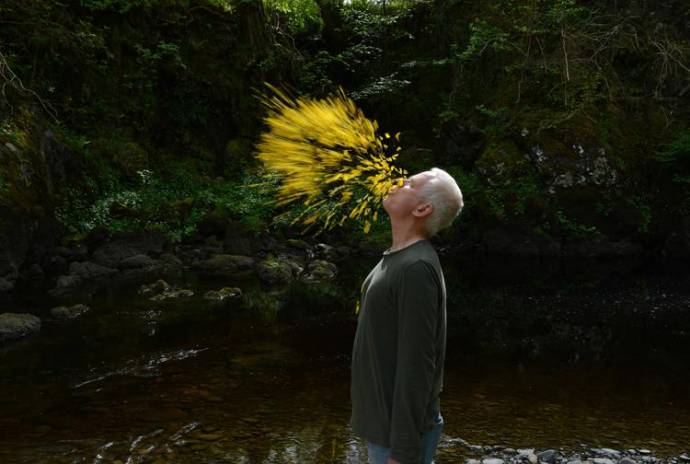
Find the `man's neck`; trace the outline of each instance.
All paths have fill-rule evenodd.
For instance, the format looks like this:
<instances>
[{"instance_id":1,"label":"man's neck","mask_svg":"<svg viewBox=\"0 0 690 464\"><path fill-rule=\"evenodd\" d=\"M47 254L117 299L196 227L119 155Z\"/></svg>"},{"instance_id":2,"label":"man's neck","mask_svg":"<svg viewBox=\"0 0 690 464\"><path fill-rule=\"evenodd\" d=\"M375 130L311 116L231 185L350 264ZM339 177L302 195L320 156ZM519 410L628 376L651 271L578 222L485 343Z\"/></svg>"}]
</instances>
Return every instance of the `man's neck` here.
<instances>
[{"instance_id":1,"label":"man's neck","mask_svg":"<svg viewBox=\"0 0 690 464\"><path fill-rule=\"evenodd\" d=\"M392 226L392 245L389 249L389 252L397 251L406 247L418 241L429 238L424 233L413 226L404 227L404 226L393 223Z\"/></svg>"}]
</instances>

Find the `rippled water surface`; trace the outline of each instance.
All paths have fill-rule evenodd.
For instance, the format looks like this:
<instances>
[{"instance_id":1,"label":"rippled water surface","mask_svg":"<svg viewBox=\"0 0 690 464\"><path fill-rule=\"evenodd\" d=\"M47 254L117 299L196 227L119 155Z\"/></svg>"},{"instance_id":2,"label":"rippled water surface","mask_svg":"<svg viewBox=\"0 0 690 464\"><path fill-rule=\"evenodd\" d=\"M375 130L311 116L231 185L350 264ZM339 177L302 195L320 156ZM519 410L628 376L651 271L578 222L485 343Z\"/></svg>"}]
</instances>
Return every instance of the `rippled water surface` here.
<instances>
[{"instance_id":1,"label":"rippled water surface","mask_svg":"<svg viewBox=\"0 0 690 464\"><path fill-rule=\"evenodd\" d=\"M349 358L356 322L345 300L322 312L289 310L292 315L269 323L232 309L210 309L200 297L156 304L138 296L134 289L117 289L91 301L92 310L76 322L45 321L41 333L0 350L0 463L98 463L102 462L365 463L365 448L349 429ZM542 286L473 285L478 281L451 268L447 273L450 329L442 412L446 423L436 462L453 463L477 456L476 445L560 449L567 454L593 447L649 449L660 458L676 456L690 448L690 376L685 347L673 345L685 339L688 292L682 280L620 279L582 286L591 290L560 292L558 284ZM576 327L589 327L598 335L554 323L542 338L539 326L520 326L521 315L551 306L572 315ZM332 298L347 300L367 267L362 265L339 283L346 291ZM654 318L634 316L653 309L681 314L655 327ZM38 314L51 306L40 298L14 303ZM228 283L192 279L187 283L199 293ZM476 316L485 311L511 315L493 324ZM629 322L606 326L612 307ZM585 340L549 353L571 335ZM561 338L553 339L553 327L559 327ZM602 356L614 349L615 356Z\"/></svg>"}]
</instances>

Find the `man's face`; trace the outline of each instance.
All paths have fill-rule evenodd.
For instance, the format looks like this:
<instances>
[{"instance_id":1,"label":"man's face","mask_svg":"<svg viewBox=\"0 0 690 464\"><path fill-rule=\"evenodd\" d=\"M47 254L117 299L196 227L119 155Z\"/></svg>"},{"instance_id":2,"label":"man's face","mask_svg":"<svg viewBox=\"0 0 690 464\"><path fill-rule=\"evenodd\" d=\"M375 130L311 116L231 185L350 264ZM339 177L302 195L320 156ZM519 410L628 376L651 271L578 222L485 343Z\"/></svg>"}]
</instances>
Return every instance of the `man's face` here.
<instances>
[{"instance_id":1,"label":"man's face","mask_svg":"<svg viewBox=\"0 0 690 464\"><path fill-rule=\"evenodd\" d=\"M416 208L424 203L423 199L421 195L422 187L434 180L436 176L430 171L425 171L407 178L401 187L395 186L383 200L383 207L389 215L403 218L411 215Z\"/></svg>"}]
</instances>

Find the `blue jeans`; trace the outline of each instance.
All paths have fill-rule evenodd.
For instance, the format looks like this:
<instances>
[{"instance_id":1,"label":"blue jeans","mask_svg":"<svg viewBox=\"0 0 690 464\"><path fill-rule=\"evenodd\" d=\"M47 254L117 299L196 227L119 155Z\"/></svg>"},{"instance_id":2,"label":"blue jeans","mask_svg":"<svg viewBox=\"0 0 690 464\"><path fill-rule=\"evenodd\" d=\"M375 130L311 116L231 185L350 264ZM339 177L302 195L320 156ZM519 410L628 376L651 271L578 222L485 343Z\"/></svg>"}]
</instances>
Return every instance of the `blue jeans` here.
<instances>
[{"instance_id":1,"label":"blue jeans","mask_svg":"<svg viewBox=\"0 0 690 464\"><path fill-rule=\"evenodd\" d=\"M423 435L421 440L422 454L422 460L420 464L433 464L433 460L444 424L443 417L439 414L436 420L436 424L433 429ZM390 455L391 449L371 442L367 441L368 460L369 464L386 464Z\"/></svg>"}]
</instances>

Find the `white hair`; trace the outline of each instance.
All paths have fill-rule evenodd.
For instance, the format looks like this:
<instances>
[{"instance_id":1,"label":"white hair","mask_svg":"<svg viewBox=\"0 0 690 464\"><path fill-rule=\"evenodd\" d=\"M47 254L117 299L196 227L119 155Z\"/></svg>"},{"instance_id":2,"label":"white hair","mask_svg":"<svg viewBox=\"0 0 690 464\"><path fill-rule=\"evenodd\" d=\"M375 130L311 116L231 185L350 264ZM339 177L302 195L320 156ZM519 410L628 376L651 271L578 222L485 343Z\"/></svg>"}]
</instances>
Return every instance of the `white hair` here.
<instances>
[{"instance_id":1,"label":"white hair","mask_svg":"<svg viewBox=\"0 0 690 464\"><path fill-rule=\"evenodd\" d=\"M463 195L454 178L444 170L434 167L429 171L435 175L435 179L430 180L424 184L421 190L422 197L433 205L433 210L425 224L426 231L430 237L435 235L441 230L451 225L455 218L457 218L464 206Z\"/></svg>"}]
</instances>

